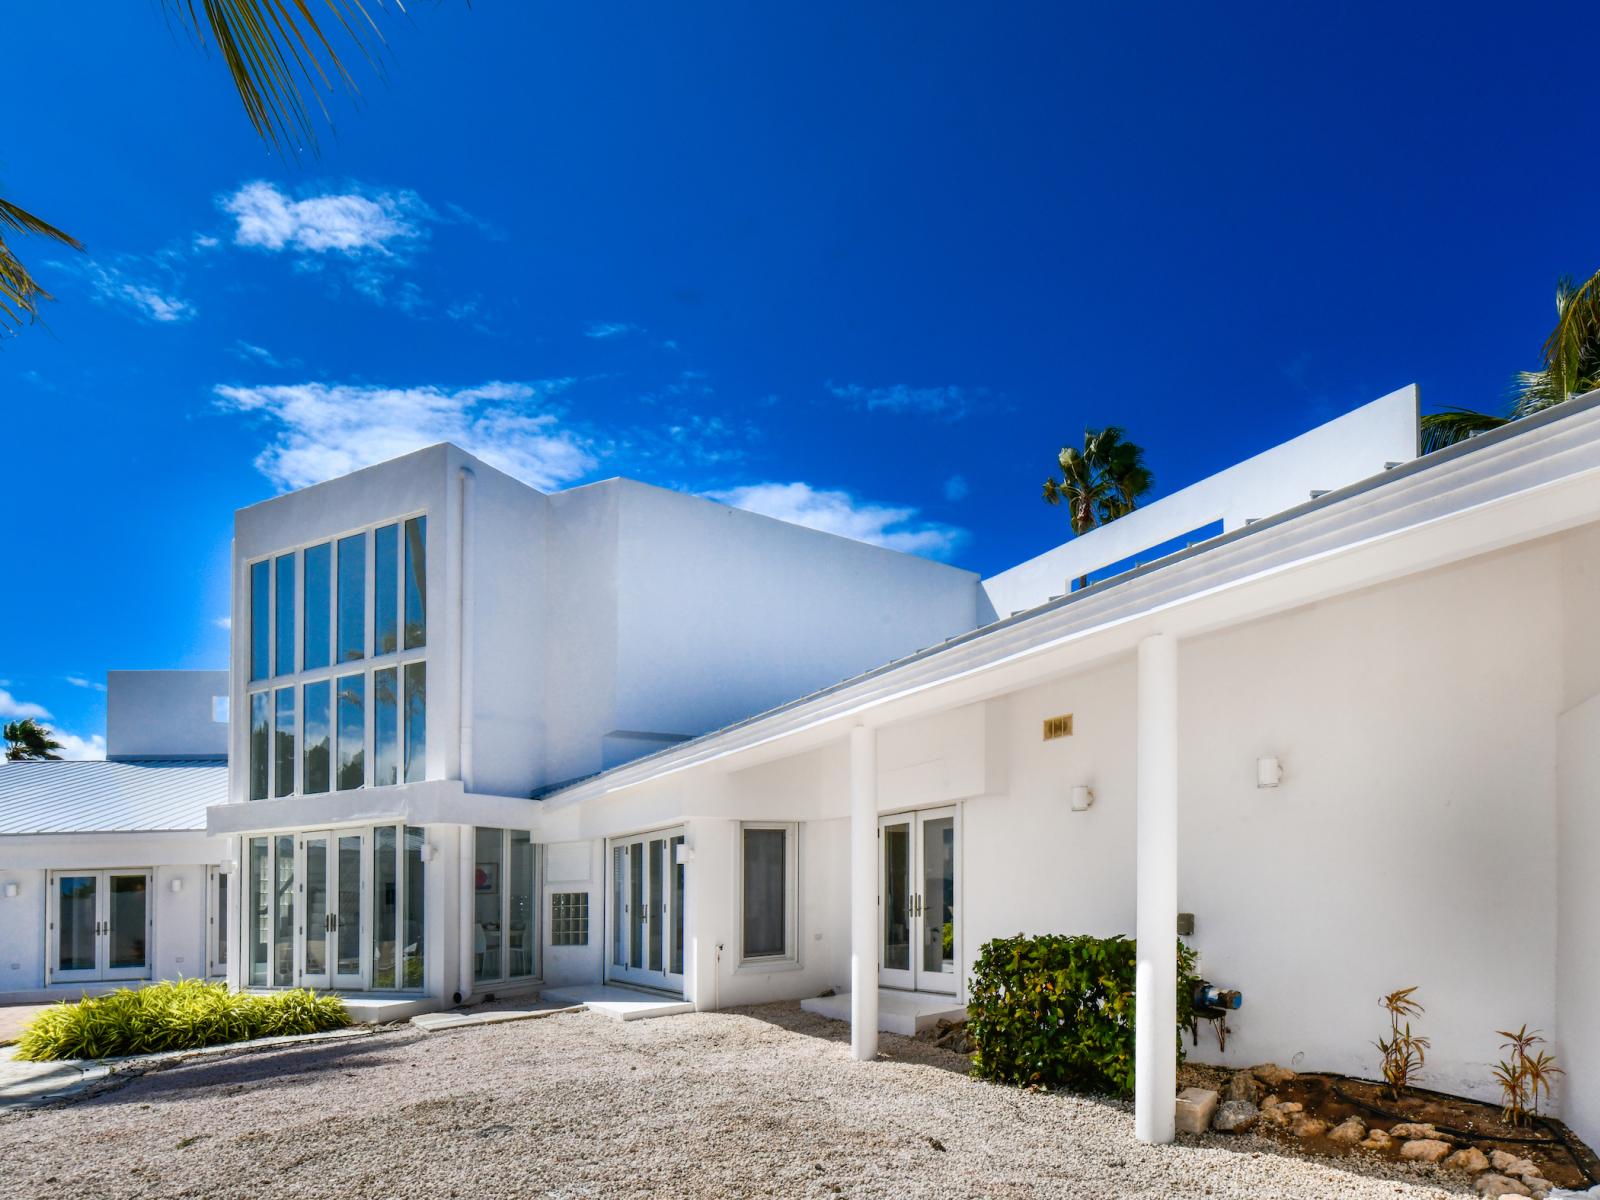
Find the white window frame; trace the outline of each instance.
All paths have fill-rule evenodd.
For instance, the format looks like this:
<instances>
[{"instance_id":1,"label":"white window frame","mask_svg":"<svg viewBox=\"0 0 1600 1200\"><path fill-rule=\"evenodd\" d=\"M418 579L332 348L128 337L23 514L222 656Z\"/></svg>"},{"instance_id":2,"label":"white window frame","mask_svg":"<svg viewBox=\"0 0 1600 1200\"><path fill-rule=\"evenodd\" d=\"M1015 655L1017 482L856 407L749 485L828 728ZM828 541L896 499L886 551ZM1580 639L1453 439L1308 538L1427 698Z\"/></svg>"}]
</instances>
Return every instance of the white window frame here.
<instances>
[{"instance_id":1,"label":"white window frame","mask_svg":"<svg viewBox=\"0 0 1600 1200\"><path fill-rule=\"evenodd\" d=\"M739 967L759 968L798 964L798 858L799 824L794 822L752 821L740 823L737 849L739 868L737 875L737 895ZM784 939L786 947L781 955L747 955L744 946L746 878L745 832L752 830L778 830L785 833Z\"/></svg>"}]
</instances>

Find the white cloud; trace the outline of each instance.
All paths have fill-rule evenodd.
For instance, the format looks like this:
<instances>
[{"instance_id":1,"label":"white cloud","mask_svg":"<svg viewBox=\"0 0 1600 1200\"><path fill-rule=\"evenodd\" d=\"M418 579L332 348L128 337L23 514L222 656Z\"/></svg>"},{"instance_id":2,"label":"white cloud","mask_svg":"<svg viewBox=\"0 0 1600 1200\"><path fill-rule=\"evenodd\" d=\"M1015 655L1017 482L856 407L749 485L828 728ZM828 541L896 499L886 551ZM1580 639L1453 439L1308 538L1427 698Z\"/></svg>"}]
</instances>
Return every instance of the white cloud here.
<instances>
[{"instance_id":1,"label":"white cloud","mask_svg":"<svg viewBox=\"0 0 1600 1200\"><path fill-rule=\"evenodd\" d=\"M40 705L28 702L19 701L8 691L0 689L0 718L11 720L23 720L27 719L48 720L51 716L50 712Z\"/></svg>"},{"instance_id":2,"label":"white cloud","mask_svg":"<svg viewBox=\"0 0 1600 1200\"><path fill-rule=\"evenodd\" d=\"M194 305L174 293L170 288L162 289L149 282L132 278L121 268L91 261L84 266L98 300L130 307L141 316L158 323L175 323L189 320L197 314Z\"/></svg>"},{"instance_id":3,"label":"white cloud","mask_svg":"<svg viewBox=\"0 0 1600 1200\"><path fill-rule=\"evenodd\" d=\"M424 225L433 215L417 195L412 191L370 192L356 190L340 193L329 192L297 200L267 181L253 181L219 200L220 207L235 219L234 244L274 251L290 250L310 254L336 252L350 257L366 253L388 255L425 237Z\"/></svg>"},{"instance_id":4,"label":"white cloud","mask_svg":"<svg viewBox=\"0 0 1600 1200\"><path fill-rule=\"evenodd\" d=\"M300 366L300 360L292 358L287 360L281 359L267 348L239 339L231 346L228 352L245 362L257 363L275 369L284 369Z\"/></svg>"},{"instance_id":5,"label":"white cloud","mask_svg":"<svg viewBox=\"0 0 1600 1200\"><path fill-rule=\"evenodd\" d=\"M767 482L708 493L711 498L736 507L808 527L896 550L942 559L948 557L964 542L967 532L953 526L917 520L918 508L862 501L842 490L818 489L804 482L781 483Z\"/></svg>"},{"instance_id":6,"label":"white cloud","mask_svg":"<svg viewBox=\"0 0 1600 1200\"><path fill-rule=\"evenodd\" d=\"M217 628L227 631L231 631L231 616L225 615L213 619L213 625Z\"/></svg>"},{"instance_id":7,"label":"white cloud","mask_svg":"<svg viewBox=\"0 0 1600 1200\"><path fill-rule=\"evenodd\" d=\"M874 411L931 416L954 421L967 415L980 405L987 394L987 389L972 390L952 385L929 387L916 387L904 384L896 384L885 387L868 387L858 384L838 384L830 381L825 385L832 394L870 412Z\"/></svg>"},{"instance_id":8,"label":"white cloud","mask_svg":"<svg viewBox=\"0 0 1600 1200\"><path fill-rule=\"evenodd\" d=\"M105 758L106 747L104 736L97 734L92 735L86 739L61 730L51 730L51 737L62 746L57 752L62 759L71 760L96 760Z\"/></svg>"},{"instance_id":9,"label":"white cloud","mask_svg":"<svg viewBox=\"0 0 1600 1200\"><path fill-rule=\"evenodd\" d=\"M64 677L66 682L79 688L103 692L107 690L105 684L96 682L80 676L69 675Z\"/></svg>"},{"instance_id":10,"label":"white cloud","mask_svg":"<svg viewBox=\"0 0 1600 1200\"><path fill-rule=\"evenodd\" d=\"M601 340L622 336L639 331L639 327L631 323L623 322L596 322L588 323L584 331L586 337Z\"/></svg>"},{"instance_id":11,"label":"white cloud","mask_svg":"<svg viewBox=\"0 0 1600 1200\"><path fill-rule=\"evenodd\" d=\"M953 503L963 500L970 492L970 486L962 475L958 473L950 476L943 485L943 493L946 500Z\"/></svg>"},{"instance_id":12,"label":"white cloud","mask_svg":"<svg viewBox=\"0 0 1600 1200\"><path fill-rule=\"evenodd\" d=\"M559 415L547 403L572 381L560 379L533 383L491 381L474 387L449 390L433 386L400 388L314 383L286 386L240 387L220 385L214 389L223 409L262 416L275 430L273 440L254 461L261 472L285 490L307 486L447 440L531 485L548 491L580 478L597 464L588 438L561 426Z\"/></svg>"}]
</instances>

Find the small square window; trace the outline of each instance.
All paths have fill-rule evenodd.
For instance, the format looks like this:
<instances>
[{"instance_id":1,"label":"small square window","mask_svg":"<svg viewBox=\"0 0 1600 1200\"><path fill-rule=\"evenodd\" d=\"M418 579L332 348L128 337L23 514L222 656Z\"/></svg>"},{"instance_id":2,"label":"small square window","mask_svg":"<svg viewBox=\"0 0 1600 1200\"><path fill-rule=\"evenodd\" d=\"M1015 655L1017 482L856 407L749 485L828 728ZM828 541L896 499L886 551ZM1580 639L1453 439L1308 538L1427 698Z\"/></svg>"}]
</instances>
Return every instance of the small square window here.
<instances>
[{"instance_id":1,"label":"small square window","mask_svg":"<svg viewBox=\"0 0 1600 1200\"><path fill-rule=\"evenodd\" d=\"M551 944L555 946L583 946L588 945L589 893L585 892L553 893L551 908Z\"/></svg>"}]
</instances>

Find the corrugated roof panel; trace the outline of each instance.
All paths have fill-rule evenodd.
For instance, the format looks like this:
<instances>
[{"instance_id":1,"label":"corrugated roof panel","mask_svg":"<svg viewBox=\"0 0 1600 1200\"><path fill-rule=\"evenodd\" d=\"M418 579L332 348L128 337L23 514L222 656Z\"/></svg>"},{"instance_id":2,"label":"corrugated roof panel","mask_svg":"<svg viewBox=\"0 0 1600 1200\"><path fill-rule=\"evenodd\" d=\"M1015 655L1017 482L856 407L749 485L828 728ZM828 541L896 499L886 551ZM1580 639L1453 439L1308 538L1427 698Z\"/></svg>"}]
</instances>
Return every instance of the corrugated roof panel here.
<instances>
[{"instance_id":1,"label":"corrugated roof panel","mask_svg":"<svg viewBox=\"0 0 1600 1200\"><path fill-rule=\"evenodd\" d=\"M27 761L0 763L0 835L90 832L204 830L206 807L227 801L227 767L225 763L179 759L132 762L92 761Z\"/></svg>"}]
</instances>

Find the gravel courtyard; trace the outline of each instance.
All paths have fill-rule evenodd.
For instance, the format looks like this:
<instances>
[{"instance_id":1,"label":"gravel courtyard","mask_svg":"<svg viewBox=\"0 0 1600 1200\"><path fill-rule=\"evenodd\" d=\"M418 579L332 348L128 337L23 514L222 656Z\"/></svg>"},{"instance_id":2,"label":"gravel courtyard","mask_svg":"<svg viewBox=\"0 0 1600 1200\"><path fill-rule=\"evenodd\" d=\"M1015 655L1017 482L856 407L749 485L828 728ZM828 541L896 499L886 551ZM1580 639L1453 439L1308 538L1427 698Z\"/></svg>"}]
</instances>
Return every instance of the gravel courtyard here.
<instances>
[{"instance_id":1,"label":"gravel courtyard","mask_svg":"<svg viewBox=\"0 0 1600 1200\"><path fill-rule=\"evenodd\" d=\"M428 1035L406 1029L365 1039L198 1060L139 1077L59 1107L0 1117L0 1195L10 1200L63 1196L568 1197L608 1196L1185 1197L1383 1197L1387 1200L1460 1196L1465 1184L1428 1172L1359 1174L1332 1162L1288 1157L1271 1141L1209 1137L1155 1149L1134 1142L1130 1112L1121 1105L991 1086L965 1077L965 1058L885 1034L883 1062L859 1065L849 1058L844 1026L800 1013L794 1004L622 1024L585 1012Z\"/></svg>"}]
</instances>

